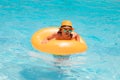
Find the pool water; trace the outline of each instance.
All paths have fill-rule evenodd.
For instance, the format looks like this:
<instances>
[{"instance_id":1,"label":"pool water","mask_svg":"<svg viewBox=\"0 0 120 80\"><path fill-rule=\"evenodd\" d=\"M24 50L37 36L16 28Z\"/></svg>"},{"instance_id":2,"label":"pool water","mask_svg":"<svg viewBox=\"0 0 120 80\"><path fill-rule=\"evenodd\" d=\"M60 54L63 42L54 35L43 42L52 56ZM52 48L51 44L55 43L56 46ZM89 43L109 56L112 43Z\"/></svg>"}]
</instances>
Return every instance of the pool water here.
<instances>
[{"instance_id":1,"label":"pool water","mask_svg":"<svg viewBox=\"0 0 120 80\"><path fill-rule=\"evenodd\" d=\"M120 1L118 0L91 0L93 1L87 0L63 0L65 1L59 0L17 0L0 0L0 80L120 80L120 24ZM45 27L56 26L60 26L60 22L64 20L71 20L75 29L75 33L76 32L82 36L82 37L86 42L88 46L88 50L86 52L79 54L79 53L74 55L62 57L58 57L38 51L33 48L31 44L31 36L38 30Z\"/></svg>"}]
</instances>

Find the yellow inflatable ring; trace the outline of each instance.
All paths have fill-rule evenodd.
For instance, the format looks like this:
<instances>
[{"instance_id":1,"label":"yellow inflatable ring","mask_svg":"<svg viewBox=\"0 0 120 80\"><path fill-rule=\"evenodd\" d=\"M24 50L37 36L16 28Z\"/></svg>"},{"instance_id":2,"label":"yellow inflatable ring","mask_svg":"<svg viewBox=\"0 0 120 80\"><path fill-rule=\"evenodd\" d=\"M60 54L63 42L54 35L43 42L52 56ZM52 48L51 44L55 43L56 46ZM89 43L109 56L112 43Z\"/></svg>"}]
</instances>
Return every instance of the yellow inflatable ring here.
<instances>
[{"instance_id":1,"label":"yellow inflatable ring","mask_svg":"<svg viewBox=\"0 0 120 80\"><path fill-rule=\"evenodd\" d=\"M58 31L58 28L53 27L51 28L45 28L40 30L36 32L35 31L35 35L34 33L31 40L32 44L32 46L38 50L44 52L48 52L46 53L57 55L69 55L77 53L80 53L86 51L87 47L84 40L80 37L80 43L79 41L71 40L54 40L56 39L51 40L47 43L45 44L41 44L41 40L42 41L48 36Z\"/></svg>"}]
</instances>

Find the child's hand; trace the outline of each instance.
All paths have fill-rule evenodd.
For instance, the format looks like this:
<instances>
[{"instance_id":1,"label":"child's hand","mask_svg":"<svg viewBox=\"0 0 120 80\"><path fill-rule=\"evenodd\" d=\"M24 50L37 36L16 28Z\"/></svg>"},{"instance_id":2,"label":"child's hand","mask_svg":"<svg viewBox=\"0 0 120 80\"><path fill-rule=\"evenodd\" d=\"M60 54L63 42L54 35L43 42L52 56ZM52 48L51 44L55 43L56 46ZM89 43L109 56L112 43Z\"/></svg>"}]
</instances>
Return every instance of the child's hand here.
<instances>
[{"instance_id":1,"label":"child's hand","mask_svg":"<svg viewBox=\"0 0 120 80\"><path fill-rule=\"evenodd\" d=\"M42 41L41 44L45 44L49 41L46 39Z\"/></svg>"}]
</instances>

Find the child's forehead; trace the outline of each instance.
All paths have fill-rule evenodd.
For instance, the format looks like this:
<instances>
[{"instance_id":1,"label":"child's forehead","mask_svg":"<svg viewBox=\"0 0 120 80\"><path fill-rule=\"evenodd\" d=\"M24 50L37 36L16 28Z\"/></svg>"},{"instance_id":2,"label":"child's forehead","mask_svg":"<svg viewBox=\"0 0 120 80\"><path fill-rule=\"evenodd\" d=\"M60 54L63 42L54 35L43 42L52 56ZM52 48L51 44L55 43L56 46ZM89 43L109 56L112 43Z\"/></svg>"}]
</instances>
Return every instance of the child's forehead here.
<instances>
[{"instance_id":1,"label":"child's forehead","mask_svg":"<svg viewBox=\"0 0 120 80\"><path fill-rule=\"evenodd\" d=\"M71 27L65 26L67 27L62 27L65 29L71 29Z\"/></svg>"}]
</instances>

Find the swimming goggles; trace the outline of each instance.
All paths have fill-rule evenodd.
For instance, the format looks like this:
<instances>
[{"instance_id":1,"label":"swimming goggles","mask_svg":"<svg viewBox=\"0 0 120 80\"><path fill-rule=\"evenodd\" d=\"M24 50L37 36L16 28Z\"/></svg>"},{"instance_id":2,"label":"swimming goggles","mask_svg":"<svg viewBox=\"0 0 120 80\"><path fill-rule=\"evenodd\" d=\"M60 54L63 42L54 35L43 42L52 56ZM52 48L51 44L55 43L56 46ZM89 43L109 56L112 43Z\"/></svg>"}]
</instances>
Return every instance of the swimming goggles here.
<instances>
[{"instance_id":1,"label":"swimming goggles","mask_svg":"<svg viewBox=\"0 0 120 80\"><path fill-rule=\"evenodd\" d=\"M64 29L65 34L67 32L72 32L72 30L70 30Z\"/></svg>"}]
</instances>

